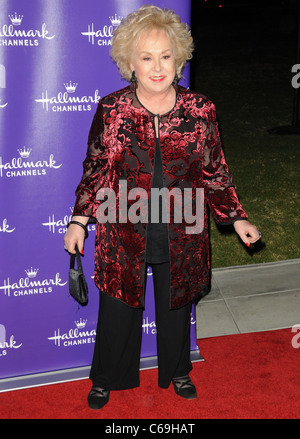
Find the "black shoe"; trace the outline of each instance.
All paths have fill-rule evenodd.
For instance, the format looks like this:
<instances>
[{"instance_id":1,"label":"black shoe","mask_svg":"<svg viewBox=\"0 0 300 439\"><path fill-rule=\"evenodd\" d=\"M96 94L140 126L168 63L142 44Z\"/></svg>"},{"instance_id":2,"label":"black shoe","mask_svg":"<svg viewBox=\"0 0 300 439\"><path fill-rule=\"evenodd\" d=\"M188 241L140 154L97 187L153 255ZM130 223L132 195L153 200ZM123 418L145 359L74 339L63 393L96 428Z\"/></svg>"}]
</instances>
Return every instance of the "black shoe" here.
<instances>
[{"instance_id":1,"label":"black shoe","mask_svg":"<svg viewBox=\"0 0 300 439\"><path fill-rule=\"evenodd\" d=\"M197 396L196 389L189 376L188 375L183 377L173 378L172 381L176 394L186 399L193 399L197 398Z\"/></svg>"},{"instance_id":2,"label":"black shoe","mask_svg":"<svg viewBox=\"0 0 300 439\"><path fill-rule=\"evenodd\" d=\"M88 396L88 402L89 408L96 410L100 409L105 405L106 405L109 399L109 396L110 392L103 389L99 387L93 386Z\"/></svg>"}]
</instances>

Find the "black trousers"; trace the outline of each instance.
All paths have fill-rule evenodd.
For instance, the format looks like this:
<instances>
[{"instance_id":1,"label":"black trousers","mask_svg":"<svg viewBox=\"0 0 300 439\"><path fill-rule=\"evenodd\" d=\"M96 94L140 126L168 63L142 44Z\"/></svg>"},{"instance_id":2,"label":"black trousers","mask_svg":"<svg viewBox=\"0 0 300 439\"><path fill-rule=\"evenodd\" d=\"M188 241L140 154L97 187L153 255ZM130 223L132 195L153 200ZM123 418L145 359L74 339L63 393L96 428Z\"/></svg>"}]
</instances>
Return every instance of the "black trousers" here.
<instances>
[{"instance_id":1,"label":"black trousers","mask_svg":"<svg viewBox=\"0 0 300 439\"><path fill-rule=\"evenodd\" d=\"M110 390L121 390L139 386L139 374L142 331L143 309L130 307L123 302L100 292L100 303L94 354L90 375L93 385ZM158 380L158 385L163 388L168 388L172 378L187 375L192 368L190 357L190 323L192 302L178 309L169 310L170 293L170 268L169 263L151 264L153 276L155 299L155 315L157 334Z\"/></svg>"}]
</instances>

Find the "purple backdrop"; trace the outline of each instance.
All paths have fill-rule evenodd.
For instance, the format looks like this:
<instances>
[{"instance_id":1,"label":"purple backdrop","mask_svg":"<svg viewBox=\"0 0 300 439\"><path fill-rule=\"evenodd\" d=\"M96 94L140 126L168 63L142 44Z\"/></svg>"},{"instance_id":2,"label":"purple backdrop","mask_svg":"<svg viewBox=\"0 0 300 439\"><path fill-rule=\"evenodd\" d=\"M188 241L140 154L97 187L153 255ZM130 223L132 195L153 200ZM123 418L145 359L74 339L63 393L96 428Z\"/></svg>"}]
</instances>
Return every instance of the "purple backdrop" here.
<instances>
[{"instance_id":1,"label":"purple backdrop","mask_svg":"<svg viewBox=\"0 0 300 439\"><path fill-rule=\"evenodd\" d=\"M93 282L93 269L94 225L89 226L90 234L85 247L84 269L89 285L89 305L83 309L68 294L68 279L69 257L63 249L63 238L75 198L74 191L80 179L86 148L88 132L99 98L126 85L109 56L111 34L119 19L142 5L144 1L132 0L89 1L81 0L32 0L28 3L21 0L2 0L0 14L0 225L1 260L0 275L0 378L12 377L90 365L92 357L98 308L98 292ZM156 351L152 277L149 272L143 330L142 357L156 356ZM186 23L190 20L190 1L166 0L151 2L156 5L174 9ZM197 350L195 317L193 313L191 351ZM182 84L188 86L189 73L187 68Z\"/></svg>"}]
</instances>

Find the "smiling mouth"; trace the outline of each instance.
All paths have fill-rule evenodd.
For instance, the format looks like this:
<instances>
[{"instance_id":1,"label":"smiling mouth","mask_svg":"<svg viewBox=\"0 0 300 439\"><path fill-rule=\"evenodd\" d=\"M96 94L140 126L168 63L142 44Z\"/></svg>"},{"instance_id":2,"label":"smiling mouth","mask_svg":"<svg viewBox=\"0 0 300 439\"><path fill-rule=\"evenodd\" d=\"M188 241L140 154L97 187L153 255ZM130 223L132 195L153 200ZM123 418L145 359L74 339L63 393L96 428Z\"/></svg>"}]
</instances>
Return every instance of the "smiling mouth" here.
<instances>
[{"instance_id":1,"label":"smiling mouth","mask_svg":"<svg viewBox=\"0 0 300 439\"><path fill-rule=\"evenodd\" d=\"M163 81L166 77L167 76L162 76L158 77L150 77L150 79L154 82L159 82Z\"/></svg>"}]
</instances>

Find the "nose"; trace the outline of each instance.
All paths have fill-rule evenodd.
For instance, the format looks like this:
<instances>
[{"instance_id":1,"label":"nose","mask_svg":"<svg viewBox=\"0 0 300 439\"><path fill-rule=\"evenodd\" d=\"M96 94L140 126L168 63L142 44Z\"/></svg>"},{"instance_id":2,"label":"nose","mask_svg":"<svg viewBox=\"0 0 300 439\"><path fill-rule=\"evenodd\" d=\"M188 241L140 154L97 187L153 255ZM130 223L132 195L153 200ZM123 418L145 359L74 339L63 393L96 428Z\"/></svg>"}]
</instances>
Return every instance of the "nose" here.
<instances>
[{"instance_id":1,"label":"nose","mask_svg":"<svg viewBox=\"0 0 300 439\"><path fill-rule=\"evenodd\" d=\"M161 63L160 58L156 58L158 59L154 59L154 69L157 73L158 72L161 70Z\"/></svg>"}]
</instances>

